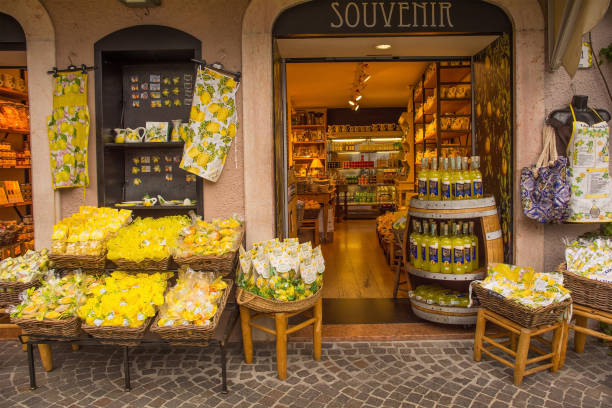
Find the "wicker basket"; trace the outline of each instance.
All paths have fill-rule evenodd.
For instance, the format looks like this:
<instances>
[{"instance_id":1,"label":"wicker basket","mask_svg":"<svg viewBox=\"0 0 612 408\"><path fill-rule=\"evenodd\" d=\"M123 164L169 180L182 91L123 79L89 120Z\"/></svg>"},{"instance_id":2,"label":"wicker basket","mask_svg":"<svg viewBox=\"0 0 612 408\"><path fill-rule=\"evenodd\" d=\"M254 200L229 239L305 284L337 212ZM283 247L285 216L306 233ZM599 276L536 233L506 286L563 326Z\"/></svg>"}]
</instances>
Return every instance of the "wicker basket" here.
<instances>
[{"instance_id":1,"label":"wicker basket","mask_svg":"<svg viewBox=\"0 0 612 408\"><path fill-rule=\"evenodd\" d=\"M92 326L84 324L81 327L86 333L99 340L101 344L128 346L138 346L144 337L148 327L153 319L149 318L139 327L106 326Z\"/></svg>"},{"instance_id":2,"label":"wicker basket","mask_svg":"<svg viewBox=\"0 0 612 408\"><path fill-rule=\"evenodd\" d=\"M59 269L79 269L77 268L92 270L102 270L105 268L106 260L106 254L104 253L100 255L73 255L53 254L49 254L49 259L54 262L56 268Z\"/></svg>"},{"instance_id":3,"label":"wicker basket","mask_svg":"<svg viewBox=\"0 0 612 408\"><path fill-rule=\"evenodd\" d=\"M0 282L0 307L2 307L19 304L21 301L19 297L22 292L32 287L39 286L40 282L37 280L28 283L10 282Z\"/></svg>"},{"instance_id":4,"label":"wicker basket","mask_svg":"<svg viewBox=\"0 0 612 408\"><path fill-rule=\"evenodd\" d=\"M170 261L170 257L167 257L160 260L146 259L138 262L136 261L121 259L111 260L119 270L123 270L128 271L128 270L139 271L163 271L169 269Z\"/></svg>"},{"instance_id":5,"label":"wicker basket","mask_svg":"<svg viewBox=\"0 0 612 408\"><path fill-rule=\"evenodd\" d=\"M571 272L566 269L566 263L561 263L556 270L563 273L564 279L564 286L570 290L573 301L578 304L590 307L607 312L612 313L612 283L608 283L595 280Z\"/></svg>"},{"instance_id":6,"label":"wicker basket","mask_svg":"<svg viewBox=\"0 0 612 408\"><path fill-rule=\"evenodd\" d=\"M210 324L207 326L187 325L160 327L156 324L160 318L159 313L153 322L150 331L159 335L164 340L170 344L176 346L199 346L203 347L207 346L210 339L214 334L226 305L230 293L233 285L233 280L224 280L228 285L218 303L218 309Z\"/></svg>"},{"instance_id":7,"label":"wicker basket","mask_svg":"<svg viewBox=\"0 0 612 408\"><path fill-rule=\"evenodd\" d=\"M237 248L234 250L221 255L192 256L190 257L173 257L174 262L180 266L187 266L194 270L216 272L226 274L233 273L238 250ZM244 229L242 229L237 240L238 246L242 243L244 233Z\"/></svg>"},{"instance_id":8,"label":"wicker basket","mask_svg":"<svg viewBox=\"0 0 612 408\"><path fill-rule=\"evenodd\" d=\"M254 311L266 313L290 313L302 311L310 308L321 298L323 290L323 285L317 292L308 298L300 300L287 302L264 298L238 287L236 291L236 300L238 304Z\"/></svg>"},{"instance_id":9,"label":"wicker basket","mask_svg":"<svg viewBox=\"0 0 612 408\"><path fill-rule=\"evenodd\" d=\"M480 302L481 306L505 317L526 328L532 328L537 326L553 324L559 322L563 317L564 312L570 307L572 300L568 299L558 303L554 303L549 305L532 309L512 300L506 298L481 286L478 282L474 281L471 286L473 291Z\"/></svg>"},{"instance_id":10,"label":"wicker basket","mask_svg":"<svg viewBox=\"0 0 612 408\"><path fill-rule=\"evenodd\" d=\"M306 219L314 219L318 218L321 208L317 208L319 209L305 209L304 212L303 218Z\"/></svg>"},{"instance_id":11,"label":"wicker basket","mask_svg":"<svg viewBox=\"0 0 612 408\"><path fill-rule=\"evenodd\" d=\"M34 335L51 339L61 337L76 337L80 336L81 320L76 316L62 320L43 320L16 318L12 318L11 321L20 327L25 334Z\"/></svg>"}]
</instances>

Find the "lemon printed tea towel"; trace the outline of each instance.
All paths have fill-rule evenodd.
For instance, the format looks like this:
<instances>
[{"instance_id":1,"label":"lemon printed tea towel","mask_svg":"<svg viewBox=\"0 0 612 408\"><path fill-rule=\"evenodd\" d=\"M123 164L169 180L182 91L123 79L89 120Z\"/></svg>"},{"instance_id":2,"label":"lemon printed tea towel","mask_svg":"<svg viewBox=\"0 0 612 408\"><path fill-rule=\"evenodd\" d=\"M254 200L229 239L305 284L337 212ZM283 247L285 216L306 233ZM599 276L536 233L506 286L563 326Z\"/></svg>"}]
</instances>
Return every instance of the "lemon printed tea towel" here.
<instances>
[{"instance_id":1,"label":"lemon printed tea towel","mask_svg":"<svg viewBox=\"0 0 612 408\"><path fill-rule=\"evenodd\" d=\"M55 85L52 114L48 118L48 134L53 188L87 187L89 183L87 168L87 155L90 117L87 105L87 74L79 72L59 73Z\"/></svg>"},{"instance_id":2,"label":"lemon printed tea towel","mask_svg":"<svg viewBox=\"0 0 612 408\"><path fill-rule=\"evenodd\" d=\"M238 125L235 101L235 95L239 84L233 79L206 68L198 69L189 123L182 160L180 164L181 168L213 182L217 181L221 174Z\"/></svg>"}]
</instances>

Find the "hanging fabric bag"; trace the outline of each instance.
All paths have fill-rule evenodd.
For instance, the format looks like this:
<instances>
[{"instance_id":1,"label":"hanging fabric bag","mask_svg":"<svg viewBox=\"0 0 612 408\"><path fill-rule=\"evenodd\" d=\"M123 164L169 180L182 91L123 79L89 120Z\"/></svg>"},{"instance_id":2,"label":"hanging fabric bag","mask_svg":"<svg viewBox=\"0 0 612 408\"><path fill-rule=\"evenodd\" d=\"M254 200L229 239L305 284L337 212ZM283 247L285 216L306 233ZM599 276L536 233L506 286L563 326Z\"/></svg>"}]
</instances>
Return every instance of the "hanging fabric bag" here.
<instances>
[{"instance_id":1,"label":"hanging fabric bag","mask_svg":"<svg viewBox=\"0 0 612 408\"><path fill-rule=\"evenodd\" d=\"M542 223L560 223L566 220L569 215L570 186L567 176L567 157L558 157L556 147L555 135L552 127L545 126L543 132L543 149L535 166L524 167L521 172L521 201L524 213L528 217Z\"/></svg>"},{"instance_id":2,"label":"hanging fabric bag","mask_svg":"<svg viewBox=\"0 0 612 408\"><path fill-rule=\"evenodd\" d=\"M574 120L571 137L567 149L567 156L569 160L568 169L568 179L571 189L569 222L583 223L588 222L612 222L612 183L609 172L609 139L610 133L608 125L594 109L591 109L601 122L591 125L576 119L573 107L569 105Z\"/></svg>"}]
</instances>

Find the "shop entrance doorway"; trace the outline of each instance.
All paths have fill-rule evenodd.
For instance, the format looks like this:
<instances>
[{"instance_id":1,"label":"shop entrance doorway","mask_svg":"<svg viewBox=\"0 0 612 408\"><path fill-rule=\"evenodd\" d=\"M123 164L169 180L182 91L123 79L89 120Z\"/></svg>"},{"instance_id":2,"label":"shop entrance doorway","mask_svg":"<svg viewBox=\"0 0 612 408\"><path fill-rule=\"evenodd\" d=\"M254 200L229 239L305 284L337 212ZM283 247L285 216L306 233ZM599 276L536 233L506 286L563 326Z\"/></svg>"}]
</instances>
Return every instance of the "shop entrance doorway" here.
<instances>
[{"instance_id":1,"label":"shop entrance doorway","mask_svg":"<svg viewBox=\"0 0 612 408\"><path fill-rule=\"evenodd\" d=\"M400 32L397 26L384 24L378 33L369 25L354 26L352 1L343 8L341 32L331 33L328 26L308 27L299 22L309 13L321 12L329 2L314 1L288 10L279 17L275 25L275 113L276 235L321 242L327 265L324 291L326 323L408 323L420 321L410 311L405 292L398 292L395 300L397 249L390 242L394 232L386 228L406 212L406 201L415 191L415 180L422 159L480 156L486 193L495 196L500 215L507 261L512 257L512 188L511 184L512 142L511 25L503 12L487 3L488 12L504 23L489 27L488 23L476 29L470 17L455 10L461 18L454 27L464 27L456 33L451 26L431 28L427 33L422 24L418 32ZM412 286L432 281L412 276ZM465 291L468 286L450 285L451 290ZM472 6L487 4L476 0ZM376 4L364 2L366 8Z\"/></svg>"}]
</instances>

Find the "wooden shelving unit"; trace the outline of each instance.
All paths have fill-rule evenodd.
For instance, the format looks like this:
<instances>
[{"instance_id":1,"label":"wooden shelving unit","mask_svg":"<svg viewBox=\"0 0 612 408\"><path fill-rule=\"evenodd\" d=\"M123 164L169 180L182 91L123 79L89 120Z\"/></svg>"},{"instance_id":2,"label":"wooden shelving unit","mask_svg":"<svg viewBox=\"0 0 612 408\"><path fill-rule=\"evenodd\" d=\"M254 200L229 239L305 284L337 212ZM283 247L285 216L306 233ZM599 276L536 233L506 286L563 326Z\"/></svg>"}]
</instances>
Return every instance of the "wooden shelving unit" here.
<instances>
[{"instance_id":1,"label":"wooden shelving unit","mask_svg":"<svg viewBox=\"0 0 612 408\"><path fill-rule=\"evenodd\" d=\"M32 215L32 200L29 199L18 202L11 202L0 204L0 219L7 221L12 221L23 222L24 217ZM5 143L11 144L13 151L23 151L26 146L30 145L30 130L16 127L10 125L4 128L0 128L0 136ZM18 182L22 185L27 184L31 184L31 165L4 165L0 166L0 181L14 180ZM22 108L29 109L27 105L28 99L28 93L4 87L0 87L0 101L4 101L14 105L18 105ZM33 246L33 241L22 239L0 248L0 259L7 257L17 256L21 254L28 248ZM25 70L20 70L19 74L23 78L25 75ZM17 75L13 71L11 75Z\"/></svg>"},{"instance_id":2,"label":"wooden shelving unit","mask_svg":"<svg viewBox=\"0 0 612 408\"><path fill-rule=\"evenodd\" d=\"M327 136L327 108L313 108L296 108L291 118L290 135L289 167L294 167L298 176L307 176L312 174L310 167L314 159L319 159L325 167L317 172L319 176L324 176L327 172L327 164L328 160L326 152ZM302 174L305 168L307 174ZM306 151L307 155L301 155ZM314 151L317 155L311 155Z\"/></svg>"},{"instance_id":3,"label":"wooden shelving unit","mask_svg":"<svg viewBox=\"0 0 612 408\"><path fill-rule=\"evenodd\" d=\"M471 64L466 61L457 62L433 62L423 74L420 83L413 89L413 120L415 128L415 150L425 152L435 150L437 158L445 156L444 150L450 148L463 148L465 156L472 154L473 145L472 112L472 89L470 89L467 96L453 97L448 96L448 89L460 86L472 86L471 75ZM442 128L443 123L459 119L457 118L466 118L467 125L459 129ZM413 168L420 169L420 161L415 153ZM435 122L435 130L427 132L427 128ZM431 75L426 75L431 66L435 72ZM430 99L434 99L426 108L422 109ZM417 171L413 171L415 182Z\"/></svg>"}]
</instances>

